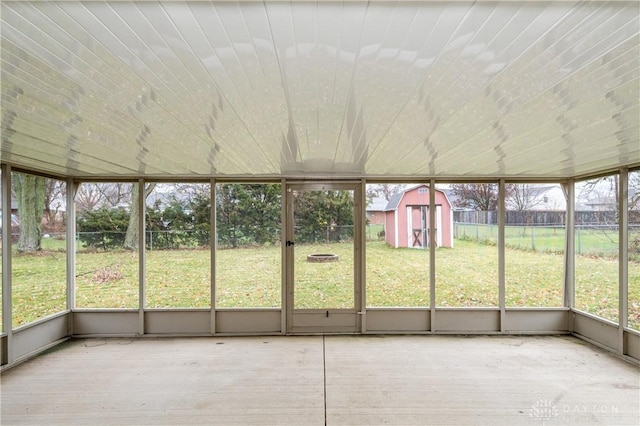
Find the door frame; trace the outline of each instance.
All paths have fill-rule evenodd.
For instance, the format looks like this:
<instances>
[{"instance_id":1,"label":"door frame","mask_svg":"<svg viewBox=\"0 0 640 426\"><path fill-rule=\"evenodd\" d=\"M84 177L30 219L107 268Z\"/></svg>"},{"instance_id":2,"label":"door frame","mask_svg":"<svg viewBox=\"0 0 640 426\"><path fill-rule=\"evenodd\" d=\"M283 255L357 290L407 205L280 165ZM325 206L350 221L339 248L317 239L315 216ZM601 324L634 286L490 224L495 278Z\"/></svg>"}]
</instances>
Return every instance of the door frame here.
<instances>
[{"instance_id":1,"label":"door frame","mask_svg":"<svg viewBox=\"0 0 640 426\"><path fill-rule=\"evenodd\" d=\"M284 207L284 220L283 260L284 264L283 287L284 292L283 307L286 313L285 318L285 329L287 334L346 333L358 333L362 332L364 325L365 290L364 285L364 215L364 203L366 199L364 191L364 185L361 180L347 181L306 181L286 180L283 189L285 194ZM287 245L285 241L295 241L293 199L291 195L293 190L352 190L354 198L354 227L353 246L354 254L353 277L354 305L353 309L294 309L295 253L295 245ZM328 310L331 321L320 321Z\"/></svg>"}]
</instances>

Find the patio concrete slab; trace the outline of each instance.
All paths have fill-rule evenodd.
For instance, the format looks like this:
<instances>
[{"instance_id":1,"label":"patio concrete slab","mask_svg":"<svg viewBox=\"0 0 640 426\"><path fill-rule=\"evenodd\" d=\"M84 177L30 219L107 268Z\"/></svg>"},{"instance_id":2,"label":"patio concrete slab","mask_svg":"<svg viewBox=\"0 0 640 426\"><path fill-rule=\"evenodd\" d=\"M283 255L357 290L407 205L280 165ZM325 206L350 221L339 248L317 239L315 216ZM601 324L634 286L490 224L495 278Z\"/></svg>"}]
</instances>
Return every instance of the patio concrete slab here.
<instances>
[{"instance_id":1,"label":"patio concrete slab","mask_svg":"<svg viewBox=\"0 0 640 426\"><path fill-rule=\"evenodd\" d=\"M605 424L610 425L640 425L640 377L638 368L574 337L532 336L521 337L507 336L337 336L327 338L325 345L327 412L327 424L472 425L576 425Z\"/></svg>"},{"instance_id":2,"label":"patio concrete slab","mask_svg":"<svg viewBox=\"0 0 640 426\"><path fill-rule=\"evenodd\" d=\"M322 337L301 337L293 339L265 337L233 338L94 339L72 341L61 345L48 353L11 370L2 376L2 411L1 424L83 425L235 424L324 424L323 367Z\"/></svg>"},{"instance_id":3,"label":"patio concrete slab","mask_svg":"<svg viewBox=\"0 0 640 426\"><path fill-rule=\"evenodd\" d=\"M71 340L23 364L4 372L1 378L1 424L58 425L80 424L147 425L200 424L309 425L376 425L380 424L461 425L636 425L640 423L640 369L579 339L566 336L310 336L107 339Z\"/></svg>"}]
</instances>

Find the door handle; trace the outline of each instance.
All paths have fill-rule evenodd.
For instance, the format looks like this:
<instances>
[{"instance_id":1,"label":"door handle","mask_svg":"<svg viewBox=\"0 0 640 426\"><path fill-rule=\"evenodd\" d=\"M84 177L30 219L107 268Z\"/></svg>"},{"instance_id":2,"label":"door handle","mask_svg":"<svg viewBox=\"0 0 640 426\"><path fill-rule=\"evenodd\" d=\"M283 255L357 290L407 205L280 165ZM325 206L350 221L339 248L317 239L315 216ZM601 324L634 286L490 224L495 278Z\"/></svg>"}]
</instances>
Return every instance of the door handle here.
<instances>
[{"instance_id":1,"label":"door handle","mask_svg":"<svg viewBox=\"0 0 640 426\"><path fill-rule=\"evenodd\" d=\"M296 242L287 240L286 242L286 246L289 247L289 246L293 246L296 244L294 243Z\"/></svg>"}]
</instances>

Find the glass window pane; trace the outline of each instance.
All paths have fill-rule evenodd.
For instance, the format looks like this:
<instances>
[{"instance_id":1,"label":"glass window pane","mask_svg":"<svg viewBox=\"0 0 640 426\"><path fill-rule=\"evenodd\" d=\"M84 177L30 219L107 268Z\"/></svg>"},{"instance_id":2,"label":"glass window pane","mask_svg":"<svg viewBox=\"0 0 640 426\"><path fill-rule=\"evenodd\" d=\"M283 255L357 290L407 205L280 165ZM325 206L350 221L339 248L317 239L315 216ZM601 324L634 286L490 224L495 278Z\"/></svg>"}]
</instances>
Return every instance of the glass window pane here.
<instances>
[{"instance_id":1,"label":"glass window pane","mask_svg":"<svg viewBox=\"0 0 640 426\"><path fill-rule=\"evenodd\" d=\"M242 184L224 183L216 185L216 230L217 244L215 257L216 261L216 308L281 307L281 246L280 241L281 219L281 184Z\"/></svg>"},{"instance_id":2,"label":"glass window pane","mask_svg":"<svg viewBox=\"0 0 640 426\"><path fill-rule=\"evenodd\" d=\"M618 222L618 196L619 190L618 175L604 177L577 183L575 191L575 248L576 252L575 265L575 305L577 309L596 315L617 323L619 319L619 280L618 247L619 243Z\"/></svg>"},{"instance_id":3,"label":"glass window pane","mask_svg":"<svg viewBox=\"0 0 640 426\"><path fill-rule=\"evenodd\" d=\"M110 183L83 183L79 185L75 198L76 216L76 308L137 308L139 296L139 269L137 229L137 204L134 200L134 189L137 185L126 183L108 182Z\"/></svg>"},{"instance_id":4,"label":"glass window pane","mask_svg":"<svg viewBox=\"0 0 640 426\"><path fill-rule=\"evenodd\" d=\"M14 195L12 202L12 213L15 217L16 226L12 231L12 286L13 326L17 327L65 310L66 304L66 184L60 181L22 173L12 173L12 191Z\"/></svg>"},{"instance_id":5,"label":"glass window pane","mask_svg":"<svg viewBox=\"0 0 640 426\"><path fill-rule=\"evenodd\" d=\"M629 249L628 276L628 326L636 330L640 330L640 171L634 171L629 173L628 181L629 207L628 245Z\"/></svg>"},{"instance_id":6,"label":"glass window pane","mask_svg":"<svg viewBox=\"0 0 640 426\"><path fill-rule=\"evenodd\" d=\"M147 219L146 242L147 246L146 259L146 300L145 307L154 308L195 308L210 307L211 295L210 268L210 215L211 209L209 184L182 184L148 183L147 187L146 208Z\"/></svg>"},{"instance_id":7,"label":"glass window pane","mask_svg":"<svg viewBox=\"0 0 640 426\"><path fill-rule=\"evenodd\" d=\"M430 287L429 270L430 266L429 247L430 218L429 209L429 185L401 184L368 184L366 188L368 204L366 210L367 221L366 228L366 273L367 307L428 307L430 303ZM443 194L436 193L437 212L436 223L437 240L441 240L444 234L445 241L438 241L440 246L450 245L451 223L450 218L451 210Z\"/></svg>"},{"instance_id":8,"label":"glass window pane","mask_svg":"<svg viewBox=\"0 0 640 426\"><path fill-rule=\"evenodd\" d=\"M566 211L566 200L562 187L558 184L507 184L505 194L506 213L505 218L505 282L506 306L543 307L557 307L563 305L564 260Z\"/></svg>"},{"instance_id":9,"label":"glass window pane","mask_svg":"<svg viewBox=\"0 0 640 426\"><path fill-rule=\"evenodd\" d=\"M436 305L442 307L493 307L498 305L498 252L497 248L498 230L498 183L478 183L476 184L463 184L437 185L436 189L443 190L453 207L453 229L454 243L452 248L439 247L436 253Z\"/></svg>"}]
</instances>

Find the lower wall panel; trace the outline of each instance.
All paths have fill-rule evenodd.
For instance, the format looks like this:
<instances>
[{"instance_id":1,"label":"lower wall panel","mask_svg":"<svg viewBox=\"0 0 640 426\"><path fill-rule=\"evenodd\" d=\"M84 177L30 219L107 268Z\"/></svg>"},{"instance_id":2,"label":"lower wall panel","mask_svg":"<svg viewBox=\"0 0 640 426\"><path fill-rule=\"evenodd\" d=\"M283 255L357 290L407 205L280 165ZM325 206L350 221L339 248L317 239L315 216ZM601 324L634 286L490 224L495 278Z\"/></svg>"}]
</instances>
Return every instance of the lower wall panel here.
<instances>
[{"instance_id":1,"label":"lower wall panel","mask_svg":"<svg viewBox=\"0 0 640 426\"><path fill-rule=\"evenodd\" d=\"M227 311L216 311L216 333L249 333L253 334L266 333L277 333L281 332L281 314L280 310L267 310L255 311L233 310Z\"/></svg>"},{"instance_id":2,"label":"lower wall panel","mask_svg":"<svg viewBox=\"0 0 640 426\"><path fill-rule=\"evenodd\" d=\"M135 335L139 333L139 311L113 310L115 311L73 311L73 335ZM159 310L145 312L145 334L211 334L210 310ZM366 310L366 333L402 332L431 332L431 318L429 309L390 309L379 308ZM253 333L281 333L281 310L223 310L216 312L216 333ZM482 333L500 331L500 311L491 309L438 309L436 313L436 332ZM505 311L505 331L513 333L524 332L568 332L570 311L563 309L553 310L519 309ZM576 332L580 333L580 321ZM591 333L587 331L586 337L590 337Z\"/></svg>"},{"instance_id":3,"label":"lower wall panel","mask_svg":"<svg viewBox=\"0 0 640 426\"><path fill-rule=\"evenodd\" d=\"M574 311L572 314L573 320L573 332L609 348L615 351L619 351L619 336L618 327L608 323L603 320L594 318L584 313Z\"/></svg>"},{"instance_id":4,"label":"lower wall panel","mask_svg":"<svg viewBox=\"0 0 640 426\"><path fill-rule=\"evenodd\" d=\"M311 312L307 313L293 313L292 326L295 328L302 327L300 328L316 327L327 330L344 327L357 327L357 322L356 313L333 313L327 316L323 313L318 313Z\"/></svg>"},{"instance_id":5,"label":"lower wall panel","mask_svg":"<svg viewBox=\"0 0 640 426\"><path fill-rule=\"evenodd\" d=\"M47 319L42 322L27 326L13 331L11 343L11 349L14 359L16 360L40 350L55 342L68 336L67 326L69 318L69 313Z\"/></svg>"},{"instance_id":6,"label":"lower wall panel","mask_svg":"<svg viewBox=\"0 0 640 426\"><path fill-rule=\"evenodd\" d=\"M7 354L7 349L8 339L7 337L4 333L0 338L0 366L4 365L8 363Z\"/></svg>"},{"instance_id":7,"label":"lower wall panel","mask_svg":"<svg viewBox=\"0 0 640 426\"><path fill-rule=\"evenodd\" d=\"M380 309L366 310L366 330L368 333L387 332L424 332L430 330L430 310L406 310L396 309L390 310Z\"/></svg>"},{"instance_id":8,"label":"lower wall panel","mask_svg":"<svg viewBox=\"0 0 640 426\"><path fill-rule=\"evenodd\" d=\"M434 332L441 332L476 333L491 332L500 332L500 311L497 309L461 309L455 308L453 309L437 309L435 317Z\"/></svg>"},{"instance_id":9,"label":"lower wall panel","mask_svg":"<svg viewBox=\"0 0 640 426\"><path fill-rule=\"evenodd\" d=\"M73 312L73 333L76 336L89 335L134 335L139 334L139 311L115 311L77 311Z\"/></svg>"},{"instance_id":10,"label":"lower wall panel","mask_svg":"<svg viewBox=\"0 0 640 426\"><path fill-rule=\"evenodd\" d=\"M184 310L186 311L173 310L171 311L145 311L145 333L152 334L211 334L211 310L202 311Z\"/></svg>"},{"instance_id":11,"label":"lower wall panel","mask_svg":"<svg viewBox=\"0 0 640 426\"><path fill-rule=\"evenodd\" d=\"M569 326L570 310L567 308L557 310L553 309L538 310L532 309L507 309L505 313L505 321L504 328L505 332L514 333L523 332L527 333L538 332L542 333L547 332L569 332Z\"/></svg>"},{"instance_id":12,"label":"lower wall panel","mask_svg":"<svg viewBox=\"0 0 640 426\"><path fill-rule=\"evenodd\" d=\"M626 350L626 355L631 357L640 362L640 335L626 330L624 334Z\"/></svg>"}]
</instances>

